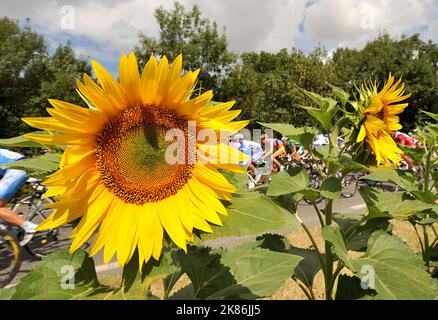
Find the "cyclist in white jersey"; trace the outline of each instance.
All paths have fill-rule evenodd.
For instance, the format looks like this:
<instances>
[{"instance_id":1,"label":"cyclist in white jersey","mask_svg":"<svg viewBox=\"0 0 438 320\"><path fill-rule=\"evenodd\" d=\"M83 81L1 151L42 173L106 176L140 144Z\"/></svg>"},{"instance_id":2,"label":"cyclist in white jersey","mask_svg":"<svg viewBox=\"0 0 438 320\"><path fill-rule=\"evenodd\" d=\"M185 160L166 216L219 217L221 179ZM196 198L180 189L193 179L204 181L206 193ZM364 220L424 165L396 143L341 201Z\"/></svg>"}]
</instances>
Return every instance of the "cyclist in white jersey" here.
<instances>
[{"instance_id":1,"label":"cyclist in white jersey","mask_svg":"<svg viewBox=\"0 0 438 320\"><path fill-rule=\"evenodd\" d=\"M36 232L35 229L38 226L29 221L27 221L11 210L6 207L9 201L26 181L28 177L25 171L3 168L1 165L24 159L24 156L18 153L5 149L0 149L0 176L3 176L0 180L0 220L4 220L8 223L16 225L20 227L25 231L25 235L21 244L23 245L30 241Z\"/></svg>"}]
</instances>

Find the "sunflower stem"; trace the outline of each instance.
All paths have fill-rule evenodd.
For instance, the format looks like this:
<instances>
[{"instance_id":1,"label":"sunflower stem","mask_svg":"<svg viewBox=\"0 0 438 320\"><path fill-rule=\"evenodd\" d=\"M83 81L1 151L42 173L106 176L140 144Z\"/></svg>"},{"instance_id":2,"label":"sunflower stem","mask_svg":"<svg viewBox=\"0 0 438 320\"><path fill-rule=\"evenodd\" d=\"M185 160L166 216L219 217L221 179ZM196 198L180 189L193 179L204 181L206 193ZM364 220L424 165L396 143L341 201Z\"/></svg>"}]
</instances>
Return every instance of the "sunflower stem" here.
<instances>
[{"instance_id":1,"label":"sunflower stem","mask_svg":"<svg viewBox=\"0 0 438 320\"><path fill-rule=\"evenodd\" d=\"M325 274L325 290L326 300L330 300L333 298L331 297L333 282L332 284L333 272L333 254L331 250L331 243L325 240L325 265L326 269ZM332 224L332 211L333 199L326 199L325 214L326 220L324 225L329 226Z\"/></svg>"},{"instance_id":2,"label":"sunflower stem","mask_svg":"<svg viewBox=\"0 0 438 320\"><path fill-rule=\"evenodd\" d=\"M295 215L297 219L309 238L317 254L319 261L321 265L321 269L324 271L325 264L324 261L323 256L320 251L318 247L314 238L309 230L306 225L299 216L297 212Z\"/></svg>"},{"instance_id":3,"label":"sunflower stem","mask_svg":"<svg viewBox=\"0 0 438 320\"><path fill-rule=\"evenodd\" d=\"M324 227L324 222L322 216L322 214L320 210L314 201L313 203L312 201L312 204L317 214L321 227Z\"/></svg>"},{"instance_id":4,"label":"sunflower stem","mask_svg":"<svg viewBox=\"0 0 438 320\"><path fill-rule=\"evenodd\" d=\"M294 275L291 278L294 280L304 293L309 300L315 300L315 297L312 289L306 286Z\"/></svg>"},{"instance_id":5,"label":"sunflower stem","mask_svg":"<svg viewBox=\"0 0 438 320\"><path fill-rule=\"evenodd\" d=\"M331 243L325 240L325 296L326 300L332 300L332 291L334 283L333 278L333 265L334 261L333 254L331 250ZM329 227L332 223L333 207L333 199L329 199L325 198L325 207L324 211L325 215L325 225ZM335 173L334 171L335 169L332 163L329 160L327 164L327 169L328 177L332 177ZM331 155L334 146L334 142L331 136L328 132L329 142L329 156Z\"/></svg>"},{"instance_id":6,"label":"sunflower stem","mask_svg":"<svg viewBox=\"0 0 438 320\"><path fill-rule=\"evenodd\" d=\"M433 150L432 146L427 154L425 166L424 179L424 189L425 191L429 191L429 182L430 166L430 162L433 151Z\"/></svg>"},{"instance_id":7,"label":"sunflower stem","mask_svg":"<svg viewBox=\"0 0 438 320\"><path fill-rule=\"evenodd\" d=\"M428 230L428 226L426 225L422 225L423 232L424 246L424 262L425 262L427 267L429 267L430 263L429 262L430 250L429 241Z\"/></svg>"},{"instance_id":8,"label":"sunflower stem","mask_svg":"<svg viewBox=\"0 0 438 320\"><path fill-rule=\"evenodd\" d=\"M414 222L410 221L411 224L414 229L415 233L416 234L419 241L420 246L422 253L422 254L424 258L424 253L425 249L423 243L423 242L419 234L415 224Z\"/></svg>"}]
</instances>

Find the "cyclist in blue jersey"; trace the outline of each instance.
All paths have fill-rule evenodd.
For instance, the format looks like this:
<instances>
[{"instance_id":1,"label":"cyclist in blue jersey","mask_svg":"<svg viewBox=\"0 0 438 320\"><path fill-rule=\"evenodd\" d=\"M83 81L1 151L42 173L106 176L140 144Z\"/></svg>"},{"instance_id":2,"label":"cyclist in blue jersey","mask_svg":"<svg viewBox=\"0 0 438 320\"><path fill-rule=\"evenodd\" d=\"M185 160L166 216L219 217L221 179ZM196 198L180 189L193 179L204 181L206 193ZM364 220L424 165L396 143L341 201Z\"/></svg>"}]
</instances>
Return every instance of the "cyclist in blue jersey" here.
<instances>
[{"instance_id":1,"label":"cyclist in blue jersey","mask_svg":"<svg viewBox=\"0 0 438 320\"><path fill-rule=\"evenodd\" d=\"M23 245L29 242L36 232L35 229L38 226L33 223L25 220L7 207L8 202L28 179L26 172L22 170L18 170L2 168L1 165L24 159L24 156L18 153L5 149L0 149L0 174L2 177L0 180L0 220L4 220L8 223L16 225L20 227L25 231L25 235L21 244Z\"/></svg>"}]
</instances>

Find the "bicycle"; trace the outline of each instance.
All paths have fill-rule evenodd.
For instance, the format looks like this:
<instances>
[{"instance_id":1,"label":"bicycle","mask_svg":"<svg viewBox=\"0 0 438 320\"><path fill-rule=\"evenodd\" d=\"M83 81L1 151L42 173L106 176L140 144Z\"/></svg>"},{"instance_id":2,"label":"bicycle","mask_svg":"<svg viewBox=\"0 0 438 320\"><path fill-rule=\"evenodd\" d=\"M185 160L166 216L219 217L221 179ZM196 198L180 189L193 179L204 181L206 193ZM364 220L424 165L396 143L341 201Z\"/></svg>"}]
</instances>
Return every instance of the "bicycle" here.
<instances>
[{"instance_id":1,"label":"bicycle","mask_svg":"<svg viewBox=\"0 0 438 320\"><path fill-rule=\"evenodd\" d=\"M20 245L18 241L11 232L6 230L0 226L0 288L2 288L8 284L15 277L19 270L21 266L21 254Z\"/></svg>"},{"instance_id":2,"label":"bicycle","mask_svg":"<svg viewBox=\"0 0 438 320\"><path fill-rule=\"evenodd\" d=\"M270 175L272 171L271 169L266 163L263 158L260 158L253 161L253 164L256 169L256 172L249 172L247 173L248 179L247 186L249 190L251 190L257 187L261 187L270 183Z\"/></svg>"},{"instance_id":3,"label":"bicycle","mask_svg":"<svg viewBox=\"0 0 438 320\"><path fill-rule=\"evenodd\" d=\"M13 205L12 210L13 211L20 215L25 219L34 222L35 224L39 224L46 220L49 215L53 212L53 209L47 208L46 205L54 203L55 199L51 197L43 198L44 193L47 191L47 187L41 185L42 180L40 179L30 178L25 182L30 185L34 191L32 194L23 198L18 201Z\"/></svg>"},{"instance_id":4,"label":"bicycle","mask_svg":"<svg viewBox=\"0 0 438 320\"><path fill-rule=\"evenodd\" d=\"M33 178L29 178L26 183L30 184L30 185L34 191L31 195L25 197L18 201L12 206L12 210L25 219L38 225L45 221L54 209L47 208L46 205L56 202L52 197L43 198L44 193L48 190L45 186L41 185L42 180ZM58 230L56 229L37 232L30 242L22 246L31 256L40 259L44 257L55 249L54 247L58 239L57 238ZM24 236L24 232L20 227L8 225L7 227L16 237L21 245Z\"/></svg>"},{"instance_id":5,"label":"bicycle","mask_svg":"<svg viewBox=\"0 0 438 320\"><path fill-rule=\"evenodd\" d=\"M323 181L323 177L322 175L325 169L322 166L322 162L318 159L313 160L309 155L305 157L300 157L298 165L304 166L304 169L308 171L309 181L309 187L318 190L321 185ZM320 203L324 198L320 195L315 198L314 204ZM304 196L303 199L307 204L313 204L313 201L307 197ZM318 161L318 164L315 162Z\"/></svg>"},{"instance_id":6,"label":"bicycle","mask_svg":"<svg viewBox=\"0 0 438 320\"><path fill-rule=\"evenodd\" d=\"M358 174L354 172L350 172L343 177L341 181L341 188L342 186L341 196L345 198L349 198L353 197L356 193L358 189L359 179Z\"/></svg>"}]
</instances>

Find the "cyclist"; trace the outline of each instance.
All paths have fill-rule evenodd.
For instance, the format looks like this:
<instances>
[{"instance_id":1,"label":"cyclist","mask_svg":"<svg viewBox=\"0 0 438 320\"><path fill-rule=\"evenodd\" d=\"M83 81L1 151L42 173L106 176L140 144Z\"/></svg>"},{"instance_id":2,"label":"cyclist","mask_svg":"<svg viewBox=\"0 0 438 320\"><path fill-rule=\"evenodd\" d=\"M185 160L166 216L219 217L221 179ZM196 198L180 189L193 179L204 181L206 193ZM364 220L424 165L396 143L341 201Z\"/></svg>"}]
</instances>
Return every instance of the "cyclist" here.
<instances>
[{"instance_id":1,"label":"cyclist","mask_svg":"<svg viewBox=\"0 0 438 320\"><path fill-rule=\"evenodd\" d=\"M265 133L261 138L261 143L263 147L264 145L265 153L264 157L265 159L270 156L271 156L274 164L279 171L284 171L284 167L277 159L277 157L281 156L285 152L285 148L282 141L278 139L270 139ZM267 148L268 146L268 150L266 150ZM273 171L276 172L276 170Z\"/></svg>"},{"instance_id":2,"label":"cyclist","mask_svg":"<svg viewBox=\"0 0 438 320\"><path fill-rule=\"evenodd\" d=\"M306 150L302 144L295 140L291 139L290 140L290 144L292 145L293 149L293 156L295 160L299 160L299 159L308 155L308 151Z\"/></svg>"},{"instance_id":3,"label":"cyclist","mask_svg":"<svg viewBox=\"0 0 438 320\"><path fill-rule=\"evenodd\" d=\"M318 134L315 138L315 139L312 144L315 147L324 146L329 145L329 139L327 134Z\"/></svg>"},{"instance_id":4,"label":"cyclist","mask_svg":"<svg viewBox=\"0 0 438 320\"><path fill-rule=\"evenodd\" d=\"M5 149L0 149L0 175L4 176L0 179L0 220L3 220L10 224L17 225L25 231L25 235L21 244L24 245L29 242L36 233L35 229L37 225L29 221L27 221L11 210L5 207L9 201L19 189L27 180L27 176L26 171L2 168L1 164L11 163L22 159L25 157L18 153Z\"/></svg>"},{"instance_id":5,"label":"cyclist","mask_svg":"<svg viewBox=\"0 0 438 320\"><path fill-rule=\"evenodd\" d=\"M414 138L412 136L399 131L395 131L393 135L394 140L399 143L409 147L414 147L416 146L416 142Z\"/></svg>"},{"instance_id":6,"label":"cyclist","mask_svg":"<svg viewBox=\"0 0 438 320\"><path fill-rule=\"evenodd\" d=\"M237 134L233 137L232 141L233 140L229 145L245 154L251 156L249 160L238 163L241 165L247 165L252 173L253 172L257 169L254 167L253 162L255 159L255 155L258 151L257 150L257 145L261 148L257 143L248 140L244 140L244 138L243 134Z\"/></svg>"},{"instance_id":7,"label":"cyclist","mask_svg":"<svg viewBox=\"0 0 438 320\"><path fill-rule=\"evenodd\" d=\"M392 135L395 142L411 148L415 148L417 144L414 138L410 135L403 133L399 131L395 131ZM401 154L402 159L407 163L409 169L414 169L415 164L413 160L409 157L403 154Z\"/></svg>"}]
</instances>

